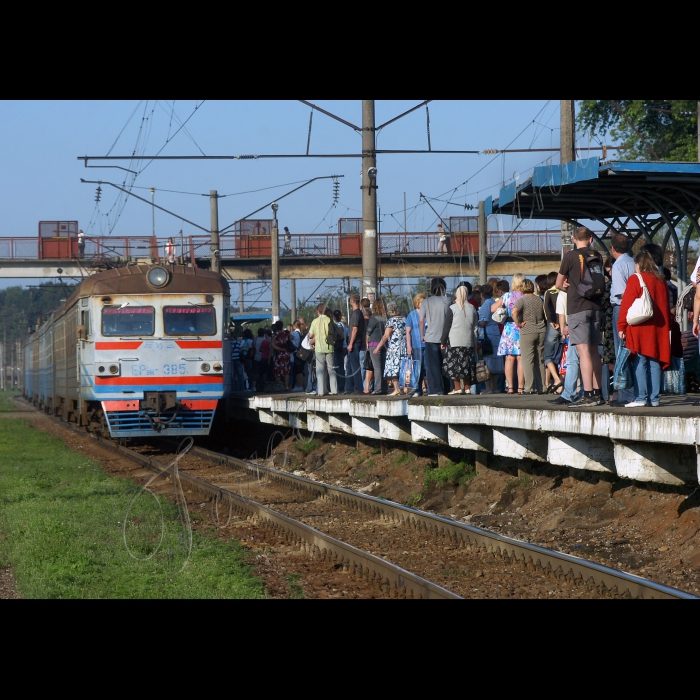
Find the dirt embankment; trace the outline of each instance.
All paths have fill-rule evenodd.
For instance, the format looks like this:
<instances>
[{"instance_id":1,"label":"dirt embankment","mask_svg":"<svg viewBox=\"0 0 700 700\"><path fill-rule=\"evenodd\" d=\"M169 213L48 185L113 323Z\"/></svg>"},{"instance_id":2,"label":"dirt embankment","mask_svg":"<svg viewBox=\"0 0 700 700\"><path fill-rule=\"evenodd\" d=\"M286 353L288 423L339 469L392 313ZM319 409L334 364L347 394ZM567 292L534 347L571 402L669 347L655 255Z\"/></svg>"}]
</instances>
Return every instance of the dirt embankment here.
<instances>
[{"instance_id":1,"label":"dirt embankment","mask_svg":"<svg viewBox=\"0 0 700 700\"><path fill-rule=\"evenodd\" d=\"M350 488L488 528L504 534L586 558L692 592L700 592L700 488L639 484L592 473L575 471L535 462L490 457L487 468L474 469L473 453L422 446L397 447L338 436L309 436L278 433L274 438L274 466L319 480Z\"/></svg>"}]
</instances>

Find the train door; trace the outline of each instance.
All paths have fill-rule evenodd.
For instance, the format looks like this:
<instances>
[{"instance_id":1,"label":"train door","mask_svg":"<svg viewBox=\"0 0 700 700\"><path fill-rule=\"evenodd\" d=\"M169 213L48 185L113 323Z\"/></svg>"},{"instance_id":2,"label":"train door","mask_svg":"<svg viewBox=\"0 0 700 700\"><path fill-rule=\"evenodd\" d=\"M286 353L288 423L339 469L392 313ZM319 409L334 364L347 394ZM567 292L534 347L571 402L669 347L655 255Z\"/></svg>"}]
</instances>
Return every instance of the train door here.
<instances>
[{"instance_id":1,"label":"train door","mask_svg":"<svg viewBox=\"0 0 700 700\"><path fill-rule=\"evenodd\" d=\"M92 378L94 375L94 354L93 327L91 315L90 299L80 299L79 306L78 328L77 331L78 373L81 399L85 401L93 398Z\"/></svg>"}]
</instances>

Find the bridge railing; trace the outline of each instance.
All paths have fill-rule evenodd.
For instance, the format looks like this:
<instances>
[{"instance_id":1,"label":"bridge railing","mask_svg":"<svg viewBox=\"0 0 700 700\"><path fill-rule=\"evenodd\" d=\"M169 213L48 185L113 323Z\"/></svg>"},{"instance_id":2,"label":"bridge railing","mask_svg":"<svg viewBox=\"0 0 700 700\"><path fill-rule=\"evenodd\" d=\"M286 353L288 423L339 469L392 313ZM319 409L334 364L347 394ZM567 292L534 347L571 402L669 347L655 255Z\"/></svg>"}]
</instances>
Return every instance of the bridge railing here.
<instances>
[{"instance_id":1,"label":"bridge railing","mask_svg":"<svg viewBox=\"0 0 700 700\"><path fill-rule=\"evenodd\" d=\"M81 258L94 261L131 258L163 260L167 259L167 237L139 236L119 237L111 236L85 237L85 250L80 254L77 238L0 237L0 260L25 260ZM383 255L406 256L445 255L474 256L479 254L478 233L453 232L447 239L447 252L441 251L438 232L387 232L379 235L379 253ZM291 234L291 241L285 246L284 235L279 235L279 252L281 257L325 258L330 257L359 257L362 253L362 236L358 234L323 233L319 234ZM521 255L556 254L561 251L561 233L555 229L511 232L488 232L487 237L487 255ZM221 236L219 249L221 260L271 258L271 236L234 233ZM196 236L172 237L176 260L183 256L188 261L211 258L211 241L207 235Z\"/></svg>"}]
</instances>

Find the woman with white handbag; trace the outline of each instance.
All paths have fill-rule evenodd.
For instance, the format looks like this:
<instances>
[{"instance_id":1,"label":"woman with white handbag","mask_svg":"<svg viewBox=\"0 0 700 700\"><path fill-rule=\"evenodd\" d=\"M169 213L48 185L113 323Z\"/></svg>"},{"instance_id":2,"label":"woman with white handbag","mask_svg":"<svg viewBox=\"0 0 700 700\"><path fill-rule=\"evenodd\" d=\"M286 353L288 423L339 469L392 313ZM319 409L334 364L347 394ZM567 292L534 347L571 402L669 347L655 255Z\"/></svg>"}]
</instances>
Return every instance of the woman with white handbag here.
<instances>
[{"instance_id":1,"label":"woman with white handbag","mask_svg":"<svg viewBox=\"0 0 700 700\"><path fill-rule=\"evenodd\" d=\"M622 300L618 325L619 337L625 340L626 347L633 353L631 360L635 378L635 400L625 405L629 408L659 405L659 397L662 381L662 371L668 368L671 362L670 341L670 323L667 286L663 273L656 265L648 252L640 252L635 257L636 274L629 277Z\"/></svg>"}]
</instances>

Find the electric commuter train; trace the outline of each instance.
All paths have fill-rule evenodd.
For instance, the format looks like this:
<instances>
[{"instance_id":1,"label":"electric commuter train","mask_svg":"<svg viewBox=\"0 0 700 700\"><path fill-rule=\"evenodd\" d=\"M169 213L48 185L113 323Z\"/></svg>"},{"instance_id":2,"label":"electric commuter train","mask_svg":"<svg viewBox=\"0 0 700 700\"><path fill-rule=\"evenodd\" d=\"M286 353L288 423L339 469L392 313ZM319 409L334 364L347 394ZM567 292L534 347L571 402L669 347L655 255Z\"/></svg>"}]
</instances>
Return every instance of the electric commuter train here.
<instances>
[{"instance_id":1,"label":"electric commuter train","mask_svg":"<svg viewBox=\"0 0 700 700\"><path fill-rule=\"evenodd\" d=\"M180 265L127 265L88 276L61 306L30 337L25 347L25 397L39 407L76 424L117 437L209 435L219 399L227 397L230 385L229 288L226 278L212 271Z\"/></svg>"}]
</instances>

